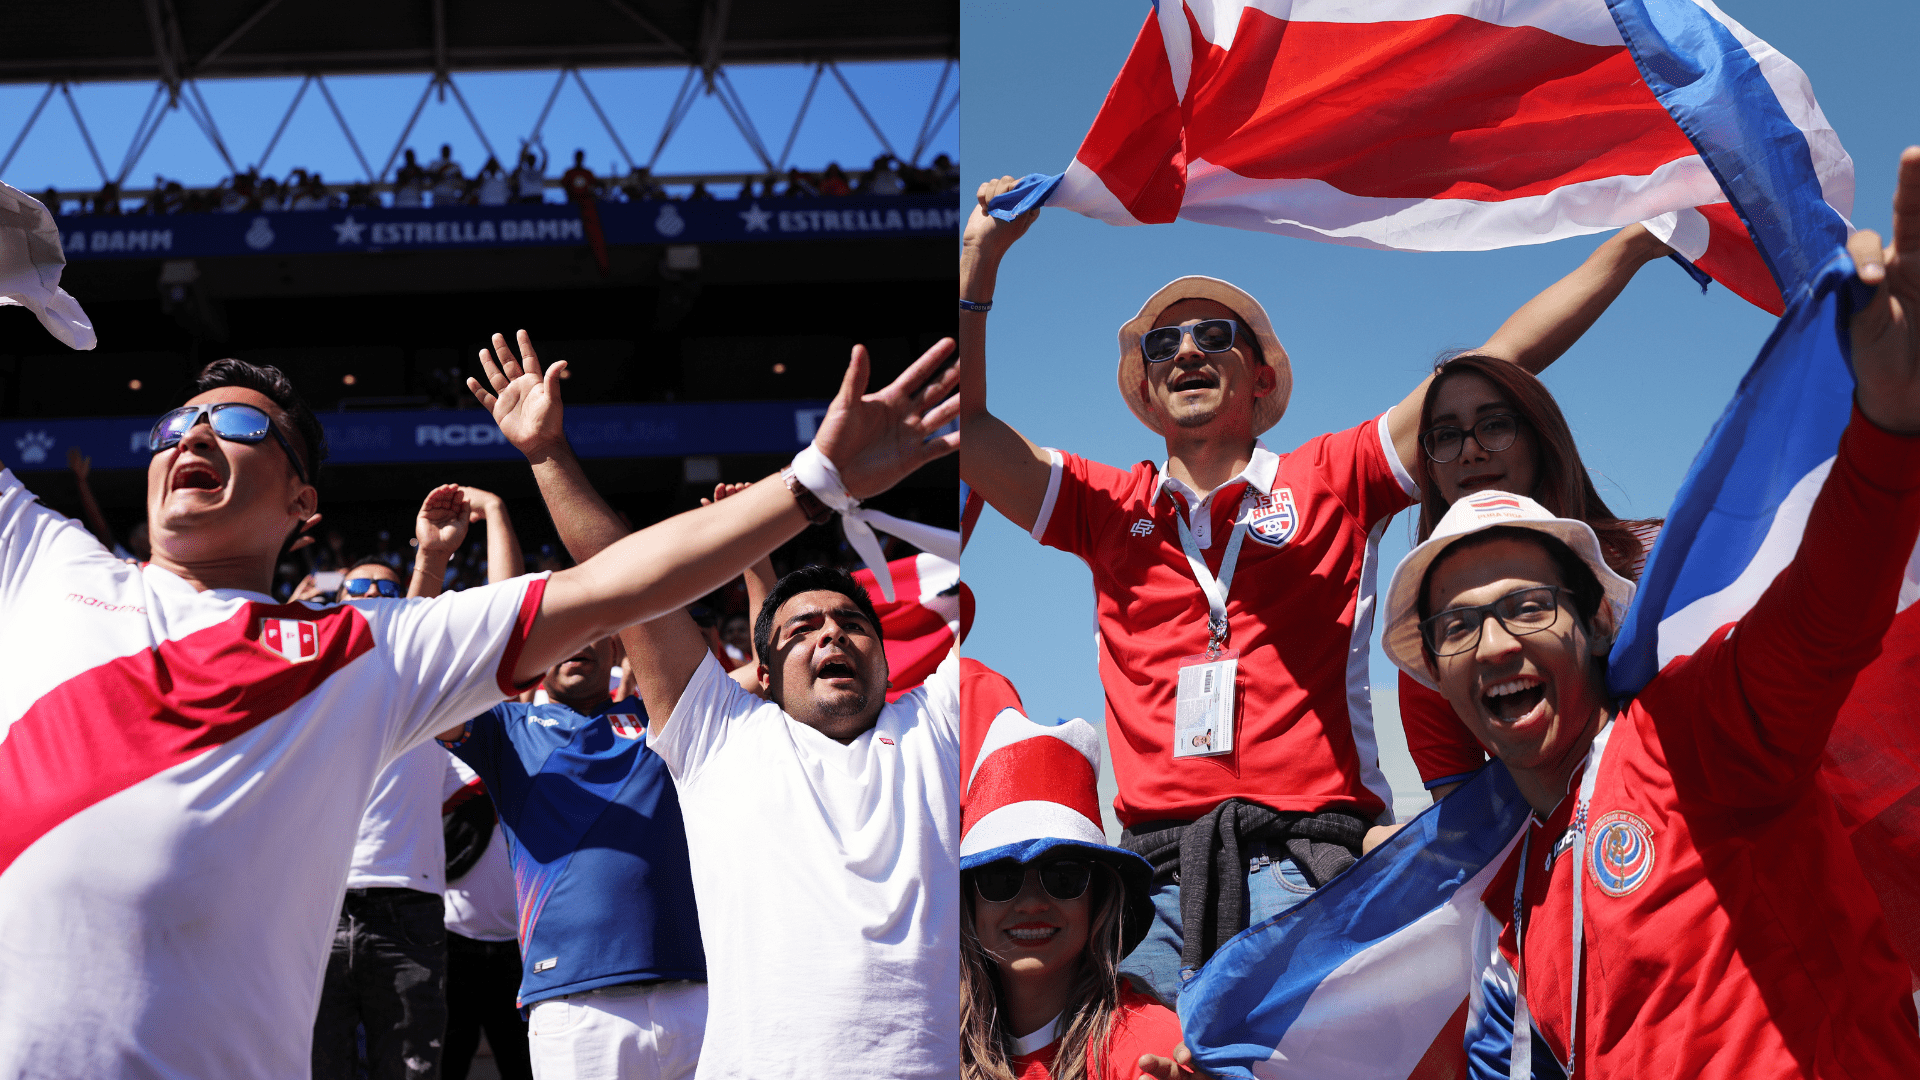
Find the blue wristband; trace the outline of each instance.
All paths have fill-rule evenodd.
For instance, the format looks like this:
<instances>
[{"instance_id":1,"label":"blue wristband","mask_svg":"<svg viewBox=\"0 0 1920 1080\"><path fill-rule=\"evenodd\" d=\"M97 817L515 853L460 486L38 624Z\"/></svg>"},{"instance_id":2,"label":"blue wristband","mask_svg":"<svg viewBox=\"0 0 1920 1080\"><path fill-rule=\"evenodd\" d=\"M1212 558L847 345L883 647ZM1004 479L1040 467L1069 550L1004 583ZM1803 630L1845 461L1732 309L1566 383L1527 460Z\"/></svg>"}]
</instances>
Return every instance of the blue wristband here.
<instances>
[{"instance_id":1,"label":"blue wristband","mask_svg":"<svg viewBox=\"0 0 1920 1080\"><path fill-rule=\"evenodd\" d=\"M961 298L959 303L961 310L983 313L989 312L993 305L991 300L983 302L977 302Z\"/></svg>"}]
</instances>

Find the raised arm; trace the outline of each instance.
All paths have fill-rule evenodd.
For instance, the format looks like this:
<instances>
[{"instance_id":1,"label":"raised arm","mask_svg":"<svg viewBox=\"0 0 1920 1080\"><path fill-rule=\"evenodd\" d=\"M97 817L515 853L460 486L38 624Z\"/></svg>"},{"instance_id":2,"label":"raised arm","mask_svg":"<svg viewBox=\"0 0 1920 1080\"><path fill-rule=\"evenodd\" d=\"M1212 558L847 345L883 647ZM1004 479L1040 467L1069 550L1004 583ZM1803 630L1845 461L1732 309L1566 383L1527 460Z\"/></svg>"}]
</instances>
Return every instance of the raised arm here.
<instances>
[{"instance_id":1,"label":"raised arm","mask_svg":"<svg viewBox=\"0 0 1920 1080\"><path fill-rule=\"evenodd\" d=\"M491 492L471 487L462 487L471 508L469 522L486 521L488 583L499 583L522 575L525 571L522 550L503 499Z\"/></svg>"},{"instance_id":2,"label":"raised arm","mask_svg":"<svg viewBox=\"0 0 1920 1080\"><path fill-rule=\"evenodd\" d=\"M112 531L91 490L89 481L90 459L82 453L78 447L73 447L68 450L67 459L70 469L74 475L82 509L82 518L89 530L109 551L116 546Z\"/></svg>"},{"instance_id":3,"label":"raised arm","mask_svg":"<svg viewBox=\"0 0 1920 1080\"><path fill-rule=\"evenodd\" d=\"M781 480L771 477L716 505L695 509L618 540L619 522L589 511L592 505L606 506L589 487L565 489L559 506L549 499L557 523L579 515L581 524L562 524L563 540L578 557L596 543L604 546L577 566L552 576L513 676L523 682L591 640L674 612L720 585L805 527L807 518ZM883 491L923 465L958 448L958 435L933 436L957 414L958 403L950 399L958 373L938 370L952 352L952 342L944 339L916 360L892 385L875 393L862 393L870 368L865 348L855 346L845 379L816 435L814 447L832 464L848 494L858 499ZM577 462L550 437L558 421L560 361L541 371L536 357L515 358L496 337L501 362L481 354L492 392L470 379L469 386L494 415L510 442L525 449L538 474L580 477ZM672 690L675 702L685 681ZM523 332L522 351L531 346Z\"/></svg>"},{"instance_id":4,"label":"raised arm","mask_svg":"<svg viewBox=\"0 0 1920 1080\"><path fill-rule=\"evenodd\" d=\"M408 598L431 598L440 595L444 587L446 571L452 555L464 541L468 532L470 509L464 489L453 483L434 488L424 501L416 519L416 555L407 593Z\"/></svg>"},{"instance_id":5,"label":"raised arm","mask_svg":"<svg viewBox=\"0 0 1920 1080\"><path fill-rule=\"evenodd\" d=\"M961 461L961 477L1006 518L1031 531L1043 503L1051 469L1049 455L987 409L985 363L985 341L988 313L962 309L958 317L961 379L961 431L969 449ZM986 214L987 201L1012 187L1015 182L1010 176L981 185L963 238L959 277L959 298L977 303L992 302L999 264L1009 247L1029 228L1040 212L1036 209L1010 223Z\"/></svg>"},{"instance_id":6,"label":"raised arm","mask_svg":"<svg viewBox=\"0 0 1920 1080\"><path fill-rule=\"evenodd\" d=\"M1643 265L1672 253L1670 248L1652 235L1642 224L1625 227L1603 243L1575 270L1545 289L1512 314L1475 353L1507 360L1538 376L1586 333L1614 301ZM1395 409L1388 423L1399 457L1411 473L1416 464L1419 415L1431 376L1426 377Z\"/></svg>"},{"instance_id":7,"label":"raised arm","mask_svg":"<svg viewBox=\"0 0 1920 1080\"><path fill-rule=\"evenodd\" d=\"M748 616L750 623L757 619L761 608L777 581L770 555L757 561L744 572L748 603ZM741 665L729 673L749 693L761 694L758 671L761 660L754 644L749 662ZM712 499L702 498L702 506L710 505L750 487L747 483L716 484Z\"/></svg>"}]
</instances>

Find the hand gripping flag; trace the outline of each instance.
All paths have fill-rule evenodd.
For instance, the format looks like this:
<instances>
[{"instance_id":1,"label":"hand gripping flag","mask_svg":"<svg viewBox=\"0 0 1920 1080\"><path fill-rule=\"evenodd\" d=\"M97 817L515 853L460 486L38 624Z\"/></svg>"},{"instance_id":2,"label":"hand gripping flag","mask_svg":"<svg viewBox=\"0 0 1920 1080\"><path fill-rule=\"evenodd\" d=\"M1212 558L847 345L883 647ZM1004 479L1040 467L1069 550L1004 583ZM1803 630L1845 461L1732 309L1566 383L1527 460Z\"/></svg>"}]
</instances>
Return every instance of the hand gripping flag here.
<instances>
[{"instance_id":1,"label":"hand gripping flag","mask_svg":"<svg viewBox=\"0 0 1920 1080\"><path fill-rule=\"evenodd\" d=\"M1743 206L1728 187L1736 181L1762 188L1807 172L1835 222L1851 212L1853 168L1798 66L1703 0L1159 0L1071 165L1062 176L1034 175L992 204L1003 219L1044 203L1125 225L1189 220L1363 247L1418 251L1479 250L1543 242L1646 222L1704 287L1709 276L1775 315L1812 271L1794 252L1823 258L1829 246L1777 248L1765 240L1767 207ZM1729 174L1704 150L1705 141L1745 143L1757 175Z\"/></svg>"}]
</instances>

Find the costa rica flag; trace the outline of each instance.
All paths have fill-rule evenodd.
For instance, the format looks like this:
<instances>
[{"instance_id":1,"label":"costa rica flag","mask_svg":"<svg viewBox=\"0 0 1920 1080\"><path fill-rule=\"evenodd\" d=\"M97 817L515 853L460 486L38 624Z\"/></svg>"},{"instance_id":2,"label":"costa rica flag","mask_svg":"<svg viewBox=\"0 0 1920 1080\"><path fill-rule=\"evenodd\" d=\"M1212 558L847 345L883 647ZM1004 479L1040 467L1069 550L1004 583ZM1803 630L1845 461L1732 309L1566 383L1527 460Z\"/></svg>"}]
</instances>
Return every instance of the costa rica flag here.
<instances>
[{"instance_id":1,"label":"costa rica flag","mask_svg":"<svg viewBox=\"0 0 1920 1080\"><path fill-rule=\"evenodd\" d=\"M1354 246L1412 251L1479 250L1538 243L1646 222L1704 287L1709 276L1771 313L1780 314L1844 231L1853 198L1853 167L1799 67L1705 0L1205 0L1161 0L1150 13L1100 112L1063 175L1032 175L992 205L1007 220L1045 202L1122 226L1188 220ZM1738 146L1737 164L1707 150Z\"/></svg>"}]
</instances>

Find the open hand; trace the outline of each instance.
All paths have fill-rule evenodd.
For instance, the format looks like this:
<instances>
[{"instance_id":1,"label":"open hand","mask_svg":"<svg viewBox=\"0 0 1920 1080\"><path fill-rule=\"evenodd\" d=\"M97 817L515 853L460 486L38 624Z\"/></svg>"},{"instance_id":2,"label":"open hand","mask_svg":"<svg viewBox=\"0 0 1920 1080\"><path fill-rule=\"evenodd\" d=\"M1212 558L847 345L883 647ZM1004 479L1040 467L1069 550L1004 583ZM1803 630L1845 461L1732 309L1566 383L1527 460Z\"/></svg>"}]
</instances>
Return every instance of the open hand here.
<instances>
[{"instance_id":1,"label":"open hand","mask_svg":"<svg viewBox=\"0 0 1920 1080\"><path fill-rule=\"evenodd\" d=\"M423 503L416 521L416 537L421 555L447 556L457 549L466 537L469 525L470 509L464 490L458 485L446 484L433 489Z\"/></svg>"},{"instance_id":2,"label":"open hand","mask_svg":"<svg viewBox=\"0 0 1920 1080\"><path fill-rule=\"evenodd\" d=\"M922 466L959 448L959 432L928 438L958 416L959 400L951 395L959 380L957 365L933 374L953 354L955 343L949 337L938 342L919 357L891 385L876 393L864 393L870 372L870 358L864 345L855 345L843 382L819 427L814 442L836 468L847 491L855 498L864 498L886 490Z\"/></svg>"},{"instance_id":3,"label":"open hand","mask_svg":"<svg viewBox=\"0 0 1920 1080\"><path fill-rule=\"evenodd\" d=\"M493 350L480 349L479 358L488 386L470 377L466 384L482 406L489 410L509 443L533 460L565 441L562 422L563 406L559 386L567 361L557 361L543 371L528 333L523 329L516 333L520 354L517 358L503 335L493 334Z\"/></svg>"},{"instance_id":4,"label":"open hand","mask_svg":"<svg viewBox=\"0 0 1920 1080\"><path fill-rule=\"evenodd\" d=\"M1856 399L1861 412L1878 427L1901 434L1920 435L1920 145L1903 151L1893 206L1893 247L1883 249L1879 235L1866 229L1851 236L1847 247L1863 284L1878 286L1871 302L1851 319L1852 360L1857 384Z\"/></svg>"}]
</instances>

